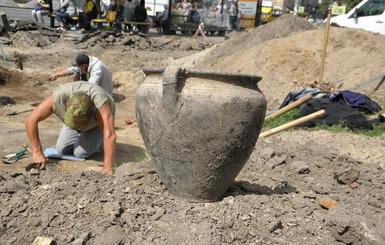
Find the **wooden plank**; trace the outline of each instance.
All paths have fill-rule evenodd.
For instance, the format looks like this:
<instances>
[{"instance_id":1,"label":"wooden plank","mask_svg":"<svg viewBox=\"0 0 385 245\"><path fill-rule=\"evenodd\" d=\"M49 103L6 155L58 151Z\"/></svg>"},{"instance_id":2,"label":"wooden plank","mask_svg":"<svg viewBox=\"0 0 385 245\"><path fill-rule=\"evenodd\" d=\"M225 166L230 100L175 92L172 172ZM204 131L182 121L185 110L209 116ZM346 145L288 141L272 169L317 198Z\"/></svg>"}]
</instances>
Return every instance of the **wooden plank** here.
<instances>
[{"instance_id":1,"label":"wooden plank","mask_svg":"<svg viewBox=\"0 0 385 245\"><path fill-rule=\"evenodd\" d=\"M141 22L129 21L127 22L122 22L122 24L129 25L127 24L134 25L145 25L149 26L152 24L149 22Z\"/></svg>"},{"instance_id":2,"label":"wooden plank","mask_svg":"<svg viewBox=\"0 0 385 245\"><path fill-rule=\"evenodd\" d=\"M105 19L93 19L92 22L97 23L107 23L107 20Z\"/></svg>"},{"instance_id":3,"label":"wooden plank","mask_svg":"<svg viewBox=\"0 0 385 245\"><path fill-rule=\"evenodd\" d=\"M148 22L144 22L128 21L124 21L126 22L122 22L122 24L127 25L144 25L149 26L152 24ZM109 23L106 19L93 19L92 22L97 23ZM116 22L112 22L110 23L115 23Z\"/></svg>"}]
</instances>

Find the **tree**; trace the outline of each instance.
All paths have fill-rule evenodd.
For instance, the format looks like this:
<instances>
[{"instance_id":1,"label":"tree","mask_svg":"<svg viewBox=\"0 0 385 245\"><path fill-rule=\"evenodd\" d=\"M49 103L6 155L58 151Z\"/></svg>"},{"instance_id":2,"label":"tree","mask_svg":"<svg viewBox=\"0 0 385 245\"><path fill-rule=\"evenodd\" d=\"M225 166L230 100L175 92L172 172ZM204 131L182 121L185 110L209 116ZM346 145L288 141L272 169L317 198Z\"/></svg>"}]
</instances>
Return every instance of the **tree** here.
<instances>
[{"instance_id":1,"label":"tree","mask_svg":"<svg viewBox=\"0 0 385 245\"><path fill-rule=\"evenodd\" d=\"M352 9L363 0L345 0L343 0L342 3L346 5L346 13L350 11ZM323 13L327 13L328 10L330 5L335 1L332 0L325 0L327 1L323 1L320 5L320 9Z\"/></svg>"},{"instance_id":2,"label":"tree","mask_svg":"<svg viewBox=\"0 0 385 245\"><path fill-rule=\"evenodd\" d=\"M347 12L354 8L357 4L358 4L363 0L353 0L349 1L346 1L347 3L346 2L347 8L346 10Z\"/></svg>"}]
</instances>

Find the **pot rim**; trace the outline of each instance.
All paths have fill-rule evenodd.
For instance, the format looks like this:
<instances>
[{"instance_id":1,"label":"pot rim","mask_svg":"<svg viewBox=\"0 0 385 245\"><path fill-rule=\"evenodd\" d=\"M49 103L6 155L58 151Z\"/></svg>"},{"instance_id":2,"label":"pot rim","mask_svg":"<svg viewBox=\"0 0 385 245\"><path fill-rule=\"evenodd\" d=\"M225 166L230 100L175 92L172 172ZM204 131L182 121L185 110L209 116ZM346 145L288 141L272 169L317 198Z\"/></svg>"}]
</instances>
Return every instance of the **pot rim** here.
<instances>
[{"instance_id":1,"label":"pot rim","mask_svg":"<svg viewBox=\"0 0 385 245\"><path fill-rule=\"evenodd\" d=\"M182 71L180 75L187 77L225 77L229 79L244 79L249 80L253 82L258 82L263 79L259 76L258 75L246 74L237 73L225 72L210 70L198 69L192 69L184 67L184 69L182 66ZM142 70L145 74L146 75L159 74L163 73L166 69L165 67L143 67Z\"/></svg>"}]
</instances>

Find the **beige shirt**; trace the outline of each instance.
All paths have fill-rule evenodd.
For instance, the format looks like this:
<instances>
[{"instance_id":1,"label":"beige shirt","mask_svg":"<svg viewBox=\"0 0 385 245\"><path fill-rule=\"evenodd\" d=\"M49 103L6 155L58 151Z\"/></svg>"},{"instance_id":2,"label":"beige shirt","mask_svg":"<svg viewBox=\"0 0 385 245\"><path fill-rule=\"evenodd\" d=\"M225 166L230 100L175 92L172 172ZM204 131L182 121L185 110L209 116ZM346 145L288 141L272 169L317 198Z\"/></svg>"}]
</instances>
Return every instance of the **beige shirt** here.
<instances>
[{"instance_id":1,"label":"beige shirt","mask_svg":"<svg viewBox=\"0 0 385 245\"><path fill-rule=\"evenodd\" d=\"M99 125L97 120L99 111L106 101L108 103L114 116L115 114L115 104L113 99L104 89L97 85L88 82L80 81L75 82L67 83L53 90L53 110L56 115L64 122L64 118L65 114L67 101L71 98L72 95L81 92L86 93L91 99L94 105L93 112L88 122L80 131L86 131L95 127Z\"/></svg>"}]
</instances>

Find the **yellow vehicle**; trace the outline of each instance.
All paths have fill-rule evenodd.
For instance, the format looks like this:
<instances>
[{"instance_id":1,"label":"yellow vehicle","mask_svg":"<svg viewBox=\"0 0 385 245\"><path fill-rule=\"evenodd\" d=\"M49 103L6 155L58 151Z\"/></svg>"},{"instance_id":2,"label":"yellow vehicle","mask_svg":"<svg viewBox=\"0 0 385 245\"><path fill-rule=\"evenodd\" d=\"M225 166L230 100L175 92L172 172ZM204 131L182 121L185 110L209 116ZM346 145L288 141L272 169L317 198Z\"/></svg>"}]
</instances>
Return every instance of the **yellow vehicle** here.
<instances>
[{"instance_id":1,"label":"yellow vehicle","mask_svg":"<svg viewBox=\"0 0 385 245\"><path fill-rule=\"evenodd\" d=\"M269 22L273 21L284 13L283 12L281 9L275 9L272 7L262 7L261 12L261 24L265 24Z\"/></svg>"}]
</instances>

